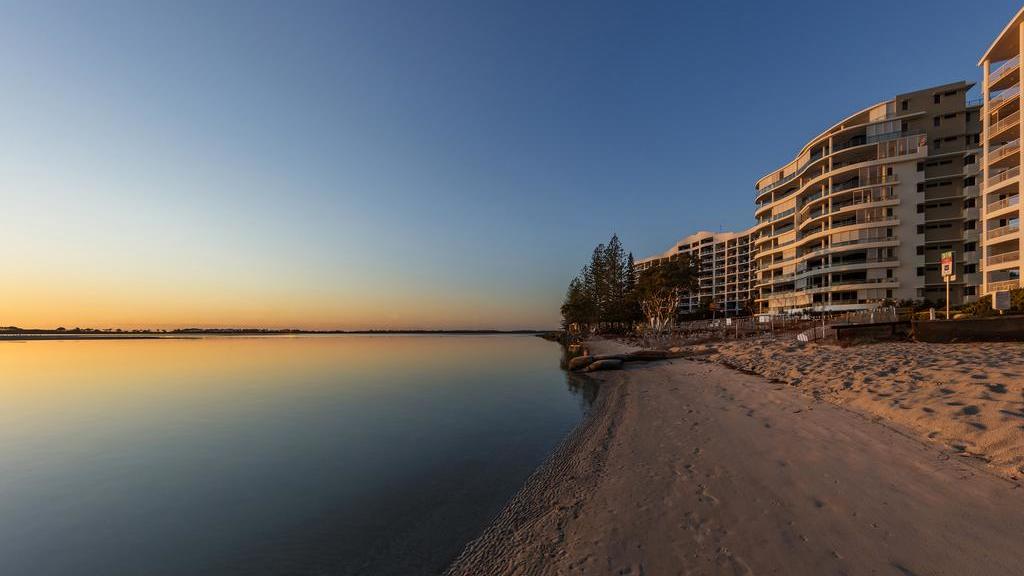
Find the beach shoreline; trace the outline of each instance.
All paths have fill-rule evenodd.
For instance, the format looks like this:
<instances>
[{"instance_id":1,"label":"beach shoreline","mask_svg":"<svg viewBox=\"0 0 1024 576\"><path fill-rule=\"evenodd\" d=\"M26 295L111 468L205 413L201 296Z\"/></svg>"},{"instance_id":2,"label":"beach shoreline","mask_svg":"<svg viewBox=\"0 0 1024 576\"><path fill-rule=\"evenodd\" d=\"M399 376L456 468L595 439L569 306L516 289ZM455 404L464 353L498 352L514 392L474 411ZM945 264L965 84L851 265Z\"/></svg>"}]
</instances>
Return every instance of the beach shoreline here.
<instances>
[{"instance_id":1,"label":"beach shoreline","mask_svg":"<svg viewBox=\"0 0 1024 576\"><path fill-rule=\"evenodd\" d=\"M583 419L566 437L509 502L490 526L477 538L468 544L444 574L451 576L470 576L482 574L531 574L539 572L559 557L564 537L562 529L566 520L576 514L586 498L587 486L596 481L603 469L609 443L620 420L625 398L623 387L616 385L614 377L609 378L606 373L598 377L580 374L571 376L577 378L591 378L598 383L597 395ZM597 346L617 351L628 347L612 341L605 341Z\"/></svg>"},{"instance_id":2,"label":"beach shoreline","mask_svg":"<svg viewBox=\"0 0 1024 576\"><path fill-rule=\"evenodd\" d=\"M852 406L844 406L786 383L724 367L718 357L709 362L678 360L630 364L623 370L588 374L601 384L592 412L515 496L494 523L458 557L446 574L753 574L894 573L919 574L1012 573L1020 559L1018 540L1024 529L1024 505L1018 485L977 459L958 457L959 453L921 438L915 431ZM588 344L593 354L626 353L631 348L618 341L596 340ZM966 530L974 535L970 540L955 537ZM932 526L944 526L941 534L931 533Z\"/></svg>"}]
</instances>

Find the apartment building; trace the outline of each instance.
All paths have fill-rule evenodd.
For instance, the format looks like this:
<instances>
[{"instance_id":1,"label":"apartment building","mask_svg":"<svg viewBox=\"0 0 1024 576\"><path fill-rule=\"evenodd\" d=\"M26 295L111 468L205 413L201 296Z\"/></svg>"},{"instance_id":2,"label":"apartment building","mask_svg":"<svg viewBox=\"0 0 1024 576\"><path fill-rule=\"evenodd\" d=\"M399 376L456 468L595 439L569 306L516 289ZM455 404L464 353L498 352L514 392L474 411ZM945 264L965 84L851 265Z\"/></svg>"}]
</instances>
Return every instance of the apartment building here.
<instances>
[{"instance_id":1,"label":"apartment building","mask_svg":"<svg viewBox=\"0 0 1024 576\"><path fill-rule=\"evenodd\" d=\"M979 283L978 178L977 158L980 152L980 102L967 102L966 93L974 84L959 82L899 95L849 116L809 141L792 161L756 181L755 220L752 236L756 267L755 294L758 312L835 311L871 308L884 300L945 300L945 284L938 269L941 252L954 251L957 279L951 284L950 299L953 306L976 298Z\"/></svg>"},{"instance_id":2,"label":"apartment building","mask_svg":"<svg viewBox=\"0 0 1024 576\"><path fill-rule=\"evenodd\" d=\"M685 254L700 264L699 290L688 295L679 309L685 313L694 312L700 309L702 302L714 303L712 308L728 316L748 313L754 295L753 288L755 276L752 246L751 230L740 232L725 232L715 233L703 231L685 237L664 253L637 261L635 267L640 272L679 254Z\"/></svg>"},{"instance_id":3,"label":"apartment building","mask_svg":"<svg viewBox=\"0 0 1024 576\"><path fill-rule=\"evenodd\" d=\"M983 171L981 215L984 244L984 268L982 292L986 294L1020 287L1022 260L1020 254L1022 235L1020 224L1021 116L1020 105L1021 74L1020 69L1021 51L1024 46L1024 8L1022 8L1006 26L982 57L979 64L983 71L982 93L983 97Z\"/></svg>"}]
</instances>

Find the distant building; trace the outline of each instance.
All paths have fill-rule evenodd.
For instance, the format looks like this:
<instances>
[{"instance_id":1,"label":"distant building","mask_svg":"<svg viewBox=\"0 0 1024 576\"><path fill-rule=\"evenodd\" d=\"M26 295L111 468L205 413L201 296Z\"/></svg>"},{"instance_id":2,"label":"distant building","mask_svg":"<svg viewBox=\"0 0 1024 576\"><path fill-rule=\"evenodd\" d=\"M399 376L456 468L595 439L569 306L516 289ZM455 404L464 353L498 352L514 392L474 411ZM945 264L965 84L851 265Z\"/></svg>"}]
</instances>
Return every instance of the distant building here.
<instances>
[{"instance_id":1,"label":"distant building","mask_svg":"<svg viewBox=\"0 0 1024 576\"><path fill-rule=\"evenodd\" d=\"M951 287L950 301L954 306L975 299L981 279L978 268L977 158L980 145L979 103L965 101L971 83L959 82L902 94L847 117L807 143L794 160L756 182L755 237L759 278L757 283L759 311L771 313L809 310L838 311L870 308L885 300L945 300L945 284L938 269L941 252L952 251L956 261L956 278Z\"/></svg>"},{"instance_id":2,"label":"distant building","mask_svg":"<svg viewBox=\"0 0 1024 576\"><path fill-rule=\"evenodd\" d=\"M981 204L985 254L982 293L1019 288L1022 262L1020 252L1022 237L1020 222L1021 118L1020 107L1021 74L1020 70L1021 52L1024 45L1024 9L1020 9L982 57L979 64L983 71L983 156L984 178Z\"/></svg>"},{"instance_id":3,"label":"distant building","mask_svg":"<svg viewBox=\"0 0 1024 576\"><path fill-rule=\"evenodd\" d=\"M685 254L700 264L700 286L698 292L690 294L679 309L684 312L694 312L700 309L702 302L713 304L712 309L726 315L737 315L751 312L747 307L752 303L754 294L753 289L755 274L751 242L751 230L737 233L729 232L714 233L701 231L683 238L665 253L636 261L636 269L641 272L677 254Z\"/></svg>"},{"instance_id":4,"label":"distant building","mask_svg":"<svg viewBox=\"0 0 1024 576\"><path fill-rule=\"evenodd\" d=\"M791 162L761 178L755 185L755 226L741 233L699 233L686 237L665 253L637 262L640 271L676 253L689 253L702 262L701 287L682 308L691 312L710 298L723 312L738 313L753 299L756 313L857 310L872 308L887 300L945 300L945 284L938 269L942 252L954 252L957 279L951 284L950 299L953 306L976 299L982 279L979 267L979 171L981 102L967 102L966 95L973 84L960 81L896 96L847 117L807 143Z\"/></svg>"}]
</instances>

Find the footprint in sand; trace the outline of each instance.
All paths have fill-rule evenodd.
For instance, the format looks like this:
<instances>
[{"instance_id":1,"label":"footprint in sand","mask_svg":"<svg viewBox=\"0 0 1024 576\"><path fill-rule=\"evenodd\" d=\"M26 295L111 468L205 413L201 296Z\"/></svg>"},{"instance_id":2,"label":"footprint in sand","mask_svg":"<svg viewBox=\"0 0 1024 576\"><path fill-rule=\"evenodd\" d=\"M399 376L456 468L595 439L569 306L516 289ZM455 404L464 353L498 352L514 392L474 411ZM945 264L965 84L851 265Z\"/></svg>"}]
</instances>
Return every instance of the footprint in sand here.
<instances>
[{"instance_id":1,"label":"footprint in sand","mask_svg":"<svg viewBox=\"0 0 1024 576\"><path fill-rule=\"evenodd\" d=\"M712 505L717 505L719 502L718 498L709 493L705 485L701 484L698 487L697 494L699 502L704 502L708 503Z\"/></svg>"},{"instance_id":2,"label":"footprint in sand","mask_svg":"<svg viewBox=\"0 0 1024 576\"><path fill-rule=\"evenodd\" d=\"M743 559L735 555L724 546L717 551L716 558L716 562L719 566L735 576L751 576L755 573L750 568Z\"/></svg>"}]
</instances>

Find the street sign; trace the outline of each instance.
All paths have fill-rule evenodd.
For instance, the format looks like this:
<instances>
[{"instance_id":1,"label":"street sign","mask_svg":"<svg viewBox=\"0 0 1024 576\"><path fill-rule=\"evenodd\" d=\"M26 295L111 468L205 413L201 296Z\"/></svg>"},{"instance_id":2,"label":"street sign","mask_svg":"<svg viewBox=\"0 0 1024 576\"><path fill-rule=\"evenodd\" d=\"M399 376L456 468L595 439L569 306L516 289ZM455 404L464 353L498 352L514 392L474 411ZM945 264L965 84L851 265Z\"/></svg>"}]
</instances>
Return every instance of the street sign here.
<instances>
[{"instance_id":1,"label":"street sign","mask_svg":"<svg viewBox=\"0 0 1024 576\"><path fill-rule=\"evenodd\" d=\"M941 265L941 273L946 286L946 300L945 304L946 312L946 319L950 320L950 282L955 281L954 268L954 253L951 251L942 252L940 261Z\"/></svg>"},{"instance_id":2,"label":"street sign","mask_svg":"<svg viewBox=\"0 0 1024 576\"><path fill-rule=\"evenodd\" d=\"M941 271L943 277L952 276L954 273L954 253L951 251L942 252L941 259Z\"/></svg>"}]
</instances>

